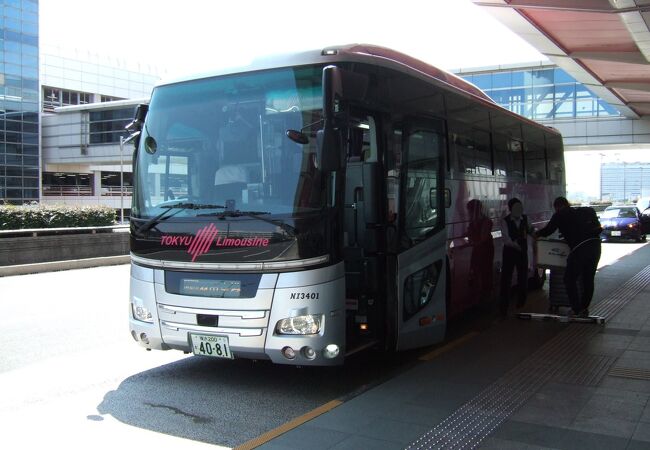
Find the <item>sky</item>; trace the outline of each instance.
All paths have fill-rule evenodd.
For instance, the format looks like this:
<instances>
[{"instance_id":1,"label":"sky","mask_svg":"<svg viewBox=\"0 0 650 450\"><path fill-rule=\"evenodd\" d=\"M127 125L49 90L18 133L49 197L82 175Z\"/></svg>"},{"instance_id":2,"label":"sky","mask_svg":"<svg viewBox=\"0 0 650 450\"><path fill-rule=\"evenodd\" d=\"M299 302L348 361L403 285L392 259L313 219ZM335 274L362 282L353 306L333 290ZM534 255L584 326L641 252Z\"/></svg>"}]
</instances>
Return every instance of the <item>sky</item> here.
<instances>
[{"instance_id":1,"label":"sky","mask_svg":"<svg viewBox=\"0 0 650 450\"><path fill-rule=\"evenodd\" d=\"M162 73L173 76L247 64L256 57L356 42L383 45L403 52L444 69L451 69L545 60L543 55L468 0L265 0L110 0L40 0L40 45L69 49L89 50L101 56L117 57L131 64L148 64L156 66Z\"/></svg>"}]
</instances>

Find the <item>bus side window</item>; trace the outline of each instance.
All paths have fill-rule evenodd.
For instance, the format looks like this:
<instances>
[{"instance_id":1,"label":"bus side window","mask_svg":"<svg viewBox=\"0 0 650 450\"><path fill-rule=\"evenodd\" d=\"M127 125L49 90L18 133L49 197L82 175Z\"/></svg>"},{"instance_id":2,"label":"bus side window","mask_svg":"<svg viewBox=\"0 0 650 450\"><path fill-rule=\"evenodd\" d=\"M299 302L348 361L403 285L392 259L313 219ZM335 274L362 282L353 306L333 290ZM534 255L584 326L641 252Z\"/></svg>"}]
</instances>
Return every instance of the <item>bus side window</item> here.
<instances>
[{"instance_id":1,"label":"bus side window","mask_svg":"<svg viewBox=\"0 0 650 450\"><path fill-rule=\"evenodd\" d=\"M514 178L518 177L523 179L523 161L522 146L520 141L495 133L493 136L493 143L495 154L495 175Z\"/></svg>"},{"instance_id":2,"label":"bus side window","mask_svg":"<svg viewBox=\"0 0 650 450\"><path fill-rule=\"evenodd\" d=\"M456 167L459 173L469 174L492 175L492 159L490 147L490 133L457 123L452 125L450 132L450 143L451 153L456 156Z\"/></svg>"},{"instance_id":3,"label":"bus side window","mask_svg":"<svg viewBox=\"0 0 650 450\"><path fill-rule=\"evenodd\" d=\"M524 162L526 170L526 183L539 183L546 180L546 161L544 148L535 144L527 142L524 147Z\"/></svg>"},{"instance_id":4,"label":"bus side window","mask_svg":"<svg viewBox=\"0 0 650 450\"><path fill-rule=\"evenodd\" d=\"M564 163L562 147L562 141L560 137L551 136L547 136L546 143L546 147L548 162L548 169L549 181L555 184L563 184L564 180Z\"/></svg>"}]
</instances>

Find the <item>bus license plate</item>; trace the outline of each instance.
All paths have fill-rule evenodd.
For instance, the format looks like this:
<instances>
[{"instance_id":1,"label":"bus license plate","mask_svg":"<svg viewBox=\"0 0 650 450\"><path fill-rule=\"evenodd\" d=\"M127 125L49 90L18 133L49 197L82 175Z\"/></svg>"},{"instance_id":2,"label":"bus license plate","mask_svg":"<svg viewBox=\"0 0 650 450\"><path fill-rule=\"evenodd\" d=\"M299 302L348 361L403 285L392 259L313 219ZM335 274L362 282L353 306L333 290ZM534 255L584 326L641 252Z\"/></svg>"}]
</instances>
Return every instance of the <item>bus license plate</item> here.
<instances>
[{"instance_id":1,"label":"bus license plate","mask_svg":"<svg viewBox=\"0 0 650 450\"><path fill-rule=\"evenodd\" d=\"M206 356L221 358L234 359L229 347L228 338L227 336L204 335L200 334L190 334L193 352L195 355Z\"/></svg>"},{"instance_id":2,"label":"bus license plate","mask_svg":"<svg viewBox=\"0 0 650 450\"><path fill-rule=\"evenodd\" d=\"M616 237L620 237L621 235L621 231L611 231L611 236Z\"/></svg>"}]
</instances>

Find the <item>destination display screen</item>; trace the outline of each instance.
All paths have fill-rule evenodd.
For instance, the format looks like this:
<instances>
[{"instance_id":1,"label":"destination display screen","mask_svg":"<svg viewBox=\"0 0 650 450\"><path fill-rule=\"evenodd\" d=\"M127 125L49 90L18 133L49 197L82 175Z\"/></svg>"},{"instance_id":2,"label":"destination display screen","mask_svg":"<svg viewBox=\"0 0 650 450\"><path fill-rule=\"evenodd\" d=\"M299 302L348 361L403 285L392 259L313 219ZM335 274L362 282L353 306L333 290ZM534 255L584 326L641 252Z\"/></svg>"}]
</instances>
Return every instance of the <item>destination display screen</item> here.
<instances>
[{"instance_id":1,"label":"destination display screen","mask_svg":"<svg viewBox=\"0 0 650 450\"><path fill-rule=\"evenodd\" d=\"M180 284L180 293L185 295L226 298L239 298L241 295L241 280L215 280L205 279L183 278Z\"/></svg>"},{"instance_id":2,"label":"destination display screen","mask_svg":"<svg viewBox=\"0 0 650 450\"><path fill-rule=\"evenodd\" d=\"M261 274L236 274L216 273L169 271L165 271L165 290L169 293L180 295L199 297L222 298L240 299L247 298L253 298L256 296L258 287L262 276Z\"/></svg>"}]
</instances>

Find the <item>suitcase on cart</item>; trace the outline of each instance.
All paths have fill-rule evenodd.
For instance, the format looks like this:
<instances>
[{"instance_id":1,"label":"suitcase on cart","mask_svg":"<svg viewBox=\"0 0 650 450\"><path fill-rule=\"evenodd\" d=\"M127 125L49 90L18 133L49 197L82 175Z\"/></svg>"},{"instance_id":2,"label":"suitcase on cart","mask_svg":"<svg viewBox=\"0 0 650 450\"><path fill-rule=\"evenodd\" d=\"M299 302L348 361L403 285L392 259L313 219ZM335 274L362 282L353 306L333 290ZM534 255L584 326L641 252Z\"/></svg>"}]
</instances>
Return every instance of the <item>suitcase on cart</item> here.
<instances>
[{"instance_id":1,"label":"suitcase on cart","mask_svg":"<svg viewBox=\"0 0 650 450\"><path fill-rule=\"evenodd\" d=\"M557 313L560 307L571 307L565 285L564 281L565 267L555 267L550 269L549 284L549 313ZM582 296L582 289L581 280L578 278L578 294Z\"/></svg>"},{"instance_id":2,"label":"suitcase on cart","mask_svg":"<svg viewBox=\"0 0 650 450\"><path fill-rule=\"evenodd\" d=\"M564 277L566 264L566 260L570 252L569 246L563 240L557 239L539 239L537 242L537 266L541 268L546 268L550 270L549 283L549 312L554 314L558 312L560 307L570 307L570 304L564 282ZM579 291L581 290L579 282Z\"/></svg>"}]
</instances>

